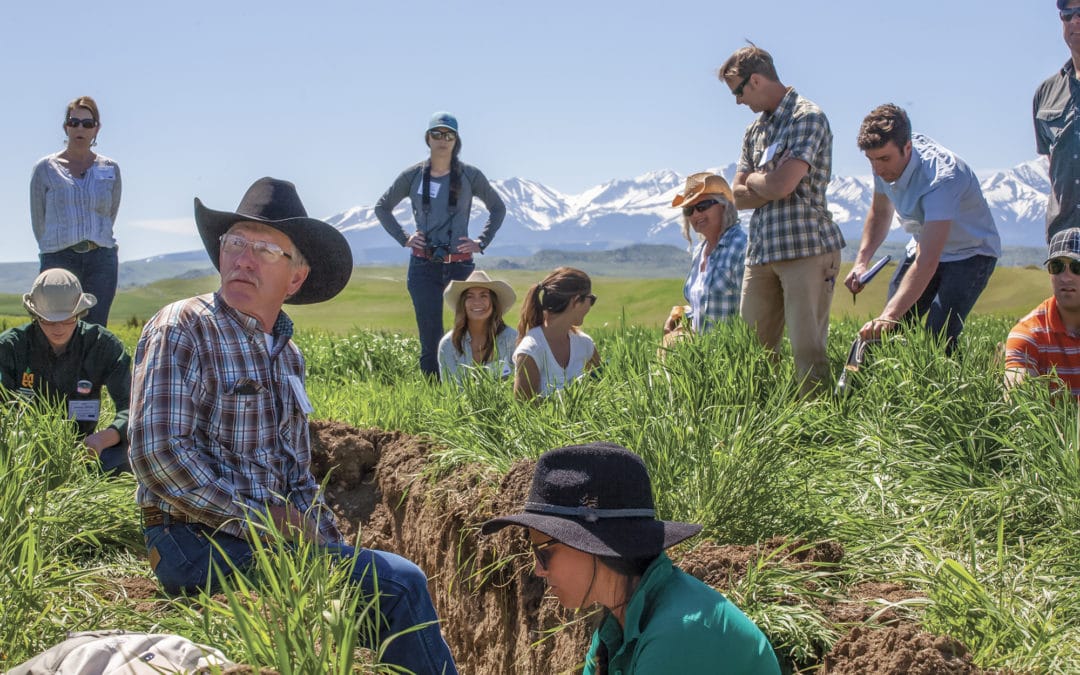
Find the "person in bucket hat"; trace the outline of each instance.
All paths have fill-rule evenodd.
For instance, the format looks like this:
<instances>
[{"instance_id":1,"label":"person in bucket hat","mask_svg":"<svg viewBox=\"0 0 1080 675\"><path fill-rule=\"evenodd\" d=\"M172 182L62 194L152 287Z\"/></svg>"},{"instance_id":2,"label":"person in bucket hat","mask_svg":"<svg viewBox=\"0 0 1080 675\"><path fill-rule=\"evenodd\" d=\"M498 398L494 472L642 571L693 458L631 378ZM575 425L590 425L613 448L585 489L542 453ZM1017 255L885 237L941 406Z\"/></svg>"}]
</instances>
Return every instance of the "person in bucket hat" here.
<instances>
[{"instance_id":1,"label":"person in bucket hat","mask_svg":"<svg viewBox=\"0 0 1080 675\"><path fill-rule=\"evenodd\" d=\"M598 442L552 449L538 458L524 511L491 519L481 525L481 532L488 536L510 525L527 528L536 576L542 577L562 605L573 610L599 604L605 608L604 620L593 634L583 673L703 673L708 672L768 674L780 672L775 654L762 631L720 593L674 566L664 550L701 532L701 525L659 520L656 516L651 484L644 462L635 453L612 443Z\"/></svg>"},{"instance_id":2,"label":"person in bucket hat","mask_svg":"<svg viewBox=\"0 0 1080 675\"><path fill-rule=\"evenodd\" d=\"M265 522L287 539L313 542L326 554L355 562L352 577L366 595L384 593L395 600L378 603L382 617L375 642L364 645L382 652L383 661L417 673L455 673L455 664L442 637L424 573L412 562L394 553L347 546L311 472L312 457L308 423L313 407L306 393L303 357L291 338L294 324L282 308L284 304L329 301L347 284L353 266L347 240L330 224L308 217L292 182L262 177L249 188L235 211L214 211L195 199L195 224L220 275L220 288L214 293L182 300L162 308L144 327L135 354L130 453L151 567L167 593L175 595L215 587L221 575L246 567L252 557L252 538L265 536Z\"/></svg>"},{"instance_id":3,"label":"person in bucket hat","mask_svg":"<svg viewBox=\"0 0 1080 675\"><path fill-rule=\"evenodd\" d=\"M84 292L77 277L67 269L46 269L36 278L30 291L23 296L23 305L33 320L28 324L10 329L0 334L0 381L5 389L31 399L39 397L64 407L89 455L96 459L102 471L108 475L130 472L127 453L127 439L131 370L131 361L119 339L101 325L85 322L84 318L97 301L95 296ZM96 431L101 411L101 393L103 385L109 392L115 412L110 424Z\"/></svg>"},{"instance_id":4,"label":"person in bucket hat","mask_svg":"<svg viewBox=\"0 0 1080 675\"><path fill-rule=\"evenodd\" d=\"M682 234L691 244L695 244L690 232L694 231L698 235L688 276L684 285L684 296L688 304L674 306L664 326L664 336L681 333L683 317L689 320L689 328L694 332L705 332L717 323L731 317L738 316L748 236L740 226L732 192L727 182L722 176L708 172L699 172L687 177L684 190L673 198L672 207L681 207L683 216Z\"/></svg>"},{"instance_id":5,"label":"person in bucket hat","mask_svg":"<svg viewBox=\"0 0 1080 675\"><path fill-rule=\"evenodd\" d=\"M401 245L410 251L407 286L413 304L421 348L419 362L421 371L432 379L438 375L439 344L444 332L443 324L442 295L451 280L465 280L475 269L474 255L484 252L501 226L506 212L505 204L480 170L460 161L461 139L457 117L447 112L437 112L432 115L424 135L430 154L428 158L404 170L376 203L374 212L384 229ZM490 216L476 239L468 236L473 196L482 201ZM410 200L415 232L408 234L393 211L407 196Z\"/></svg>"},{"instance_id":6,"label":"person in bucket hat","mask_svg":"<svg viewBox=\"0 0 1080 675\"><path fill-rule=\"evenodd\" d=\"M458 380L470 367L481 366L500 377L509 377L513 372L512 356L517 340L517 331L506 325L503 316L514 304L516 296L511 286L504 281L491 279L485 271L475 270L466 280L452 280L443 293L445 303L455 314L453 329L443 336L438 348L440 377L444 380L451 379Z\"/></svg>"},{"instance_id":7,"label":"person in bucket hat","mask_svg":"<svg viewBox=\"0 0 1080 675\"><path fill-rule=\"evenodd\" d=\"M1061 382L1072 395L1080 398L1080 228L1068 228L1052 236L1045 264L1049 273L1053 294L1018 322L1011 330L1006 341L1005 382L1007 388L1015 387L1028 376L1050 376ZM1055 383L1054 388L1060 391L1060 386Z\"/></svg>"}]
</instances>

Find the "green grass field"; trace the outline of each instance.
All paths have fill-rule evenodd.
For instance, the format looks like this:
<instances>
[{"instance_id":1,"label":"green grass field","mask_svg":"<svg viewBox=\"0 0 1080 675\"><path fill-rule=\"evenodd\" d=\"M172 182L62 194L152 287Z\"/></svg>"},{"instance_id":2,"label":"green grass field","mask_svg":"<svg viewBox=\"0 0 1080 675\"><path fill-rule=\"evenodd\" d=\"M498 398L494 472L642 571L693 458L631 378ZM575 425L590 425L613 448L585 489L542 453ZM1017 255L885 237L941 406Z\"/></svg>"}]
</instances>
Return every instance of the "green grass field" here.
<instances>
[{"instance_id":1,"label":"green grass field","mask_svg":"<svg viewBox=\"0 0 1080 675\"><path fill-rule=\"evenodd\" d=\"M332 301L316 305L290 307L288 311L300 328L321 330L341 334L357 329L376 330L415 335L415 325L411 303L405 285L406 267L369 268L357 267L346 290ZM682 304L682 279L638 279L626 277L595 277L593 287L600 300L586 320L586 329L629 325L652 328L661 326L673 304ZM1046 271L1032 268L998 267L975 308L974 314L1019 318L1050 294ZM118 293L111 312L111 324L143 323L161 307L171 301L214 290L217 286L216 276L199 279L170 280ZM853 304L850 293L838 283L832 307L833 317L868 318L883 307L889 278L896 266L889 266ZM531 284L540 280L546 272L528 271L499 271L495 277L509 281L519 296L519 303L507 316L514 326L521 297ZM0 295L0 319L9 325L24 321L20 295ZM449 327L452 316L447 309L444 323ZM841 280L851 266L843 265Z\"/></svg>"}]
</instances>

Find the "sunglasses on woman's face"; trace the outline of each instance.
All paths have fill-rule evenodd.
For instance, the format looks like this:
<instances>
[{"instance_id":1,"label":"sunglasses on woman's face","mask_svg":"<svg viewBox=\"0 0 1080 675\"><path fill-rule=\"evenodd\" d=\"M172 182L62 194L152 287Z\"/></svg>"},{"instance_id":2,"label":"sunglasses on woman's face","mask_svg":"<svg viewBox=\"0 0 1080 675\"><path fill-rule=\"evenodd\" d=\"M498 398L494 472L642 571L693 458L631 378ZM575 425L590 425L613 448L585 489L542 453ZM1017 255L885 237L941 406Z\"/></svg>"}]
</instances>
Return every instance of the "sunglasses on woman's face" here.
<instances>
[{"instance_id":1,"label":"sunglasses on woman's face","mask_svg":"<svg viewBox=\"0 0 1080 675\"><path fill-rule=\"evenodd\" d=\"M687 218L695 212L703 212L706 210L719 203L719 201L715 199L705 199L691 206L687 206L683 208L683 213Z\"/></svg>"},{"instance_id":2,"label":"sunglasses on woman's face","mask_svg":"<svg viewBox=\"0 0 1080 675\"><path fill-rule=\"evenodd\" d=\"M92 118L77 118L71 117L66 120L66 126L74 128L81 126L84 128L89 129L96 127L98 123Z\"/></svg>"},{"instance_id":3,"label":"sunglasses on woman's face","mask_svg":"<svg viewBox=\"0 0 1080 675\"><path fill-rule=\"evenodd\" d=\"M553 551L549 550L554 545L562 543L555 539L550 539L538 544L530 542L530 546L536 562L541 570L547 570Z\"/></svg>"},{"instance_id":4,"label":"sunglasses on woman's face","mask_svg":"<svg viewBox=\"0 0 1080 675\"><path fill-rule=\"evenodd\" d=\"M579 297L582 299L586 299L590 301L590 306L595 305L598 297L594 294L591 293L587 294L583 294Z\"/></svg>"},{"instance_id":5,"label":"sunglasses on woman's face","mask_svg":"<svg viewBox=\"0 0 1080 675\"><path fill-rule=\"evenodd\" d=\"M454 141L456 138L456 132L451 131L434 130L429 132L430 137L435 140L441 140Z\"/></svg>"}]
</instances>

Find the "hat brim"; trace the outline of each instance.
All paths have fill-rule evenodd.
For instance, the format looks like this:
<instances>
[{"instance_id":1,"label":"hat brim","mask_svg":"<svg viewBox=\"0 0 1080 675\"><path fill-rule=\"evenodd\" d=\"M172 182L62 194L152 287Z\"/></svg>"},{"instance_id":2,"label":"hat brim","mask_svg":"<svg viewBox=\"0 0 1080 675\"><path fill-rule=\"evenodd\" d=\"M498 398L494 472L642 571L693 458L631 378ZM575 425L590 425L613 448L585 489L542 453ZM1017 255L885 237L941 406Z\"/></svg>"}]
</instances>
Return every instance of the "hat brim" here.
<instances>
[{"instance_id":1,"label":"hat brim","mask_svg":"<svg viewBox=\"0 0 1080 675\"><path fill-rule=\"evenodd\" d=\"M55 322L62 322L78 316L82 314L97 304L96 296L92 294L84 292L73 310L62 312L49 312L43 311L36 307L33 302L29 293L23 295L23 307L33 316L44 321Z\"/></svg>"},{"instance_id":2,"label":"hat brim","mask_svg":"<svg viewBox=\"0 0 1080 675\"><path fill-rule=\"evenodd\" d=\"M334 298L347 284L352 274L353 260L351 250L343 234L331 225L317 219L306 217L273 220L232 212L209 209L199 199L194 198L195 218L197 229L215 268L220 269L220 238L235 223L243 221L257 222L278 230L287 236L306 259L310 268L308 276L298 292L284 301L289 304L308 304L320 302Z\"/></svg>"},{"instance_id":3,"label":"hat brim","mask_svg":"<svg viewBox=\"0 0 1080 675\"><path fill-rule=\"evenodd\" d=\"M471 281L467 280L452 280L443 293L445 303L452 311L456 311L458 302L461 295L470 288L485 288L492 292L498 299L501 312L505 314L516 301L516 294L508 283L500 280L493 280L486 282Z\"/></svg>"},{"instance_id":4,"label":"hat brim","mask_svg":"<svg viewBox=\"0 0 1080 675\"><path fill-rule=\"evenodd\" d=\"M701 525L671 521L662 521L651 518L622 518L604 519L593 523L547 514L522 513L488 520L481 527L481 534L490 535L508 526L516 525L535 529L573 548L591 554L631 559L654 557L664 550L696 535L703 529Z\"/></svg>"}]
</instances>

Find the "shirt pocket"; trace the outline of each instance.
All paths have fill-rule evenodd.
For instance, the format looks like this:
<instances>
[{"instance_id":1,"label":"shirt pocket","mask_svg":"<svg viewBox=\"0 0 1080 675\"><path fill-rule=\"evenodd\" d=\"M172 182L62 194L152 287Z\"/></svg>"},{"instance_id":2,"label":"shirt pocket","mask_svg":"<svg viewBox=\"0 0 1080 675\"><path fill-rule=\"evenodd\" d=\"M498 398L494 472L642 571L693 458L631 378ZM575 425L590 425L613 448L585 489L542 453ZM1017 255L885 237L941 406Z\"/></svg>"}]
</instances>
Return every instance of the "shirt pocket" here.
<instances>
[{"instance_id":1,"label":"shirt pocket","mask_svg":"<svg viewBox=\"0 0 1080 675\"><path fill-rule=\"evenodd\" d=\"M1055 144L1068 125L1069 117L1067 109L1063 108L1058 109L1050 108L1045 108L1037 111L1036 118L1039 128L1040 134L1045 137L1051 146Z\"/></svg>"},{"instance_id":2,"label":"shirt pocket","mask_svg":"<svg viewBox=\"0 0 1080 675\"><path fill-rule=\"evenodd\" d=\"M269 392L263 391L254 393L224 393L219 396L214 416L208 431L228 452L242 454L260 445L260 435L262 411L268 403Z\"/></svg>"},{"instance_id":3,"label":"shirt pocket","mask_svg":"<svg viewBox=\"0 0 1080 675\"><path fill-rule=\"evenodd\" d=\"M95 175L91 188L92 196L93 209L95 213L104 218L110 217L112 212L113 196L113 192L115 187L115 174L110 178L105 178Z\"/></svg>"}]
</instances>

